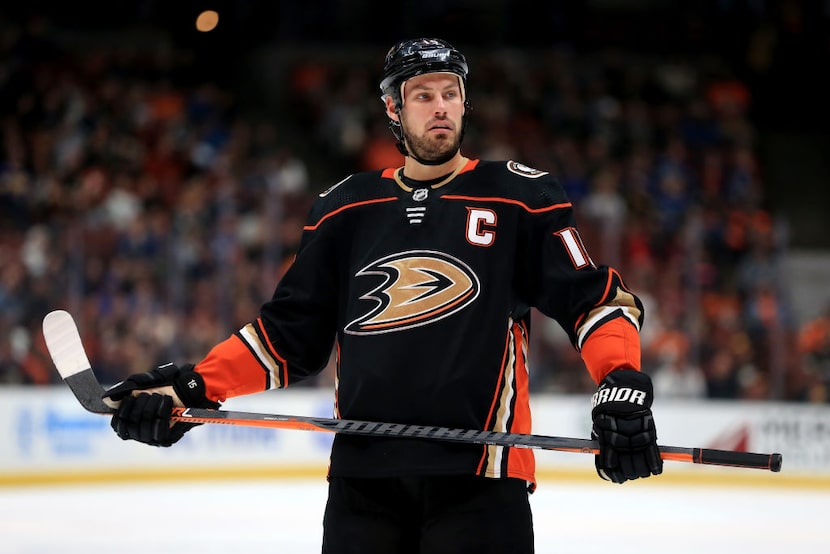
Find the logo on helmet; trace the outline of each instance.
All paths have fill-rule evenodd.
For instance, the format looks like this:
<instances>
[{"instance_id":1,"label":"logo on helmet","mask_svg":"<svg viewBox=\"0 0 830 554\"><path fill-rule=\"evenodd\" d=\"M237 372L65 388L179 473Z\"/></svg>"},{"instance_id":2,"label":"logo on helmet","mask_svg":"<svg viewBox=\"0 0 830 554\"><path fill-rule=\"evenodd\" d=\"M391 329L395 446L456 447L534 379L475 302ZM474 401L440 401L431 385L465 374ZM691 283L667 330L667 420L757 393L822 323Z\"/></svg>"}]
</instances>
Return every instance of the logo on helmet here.
<instances>
[{"instance_id":1,"label":"logo on helmet","mask_svg":"<svg viewBox=\"0 0 830 554\"><path fill-rule=\"evenodd\" d=\"M448 60L450 57L450 50L441 50L439 51L425 52L421 52L421 58L439 58L442 60Z\"/></svg>"}]
</instances>

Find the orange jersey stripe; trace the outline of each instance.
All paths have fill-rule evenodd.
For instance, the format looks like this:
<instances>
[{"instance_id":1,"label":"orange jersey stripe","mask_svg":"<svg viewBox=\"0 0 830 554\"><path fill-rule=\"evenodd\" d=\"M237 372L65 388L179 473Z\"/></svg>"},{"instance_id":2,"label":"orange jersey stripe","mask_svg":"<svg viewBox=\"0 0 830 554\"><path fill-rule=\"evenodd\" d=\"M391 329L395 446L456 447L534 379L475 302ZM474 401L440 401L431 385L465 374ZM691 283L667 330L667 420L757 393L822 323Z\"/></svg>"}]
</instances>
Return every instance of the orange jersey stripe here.
<instances>
[{"instance_id":1,"label":"orange jersey stripe","mask_svg":"<svg viewBox=\"0 0 830 554\"><path fill-rule=\"evenodd\" d=\"M485 428L491 431L529 433L532 426L529 402L528 373L526 362L528 341L526 328L521 323L511 323L507 337L500 374ZM523 479L529 482L535 487L535 456L532 450L489 445L484 447L477 469L477 474L495 478L507 476Z\"/></svg>"},{"instance_id":2,"label":"orange jersey stripe","mask_svg":"<svg viewBox=\"0 0 830 554\"><path fill-rule=\"evenodd\" d=\"M207 399L223 403L227 398L260 392L267 390L268 378L266 371L249 349L237 335L232 336L215 346L202 361L195 366L195 370L204 377Z\"/></svg>"},{"instance_id":3,"label":"orange jersey stripe","mask_svg":"<svg viewBox=\"0 0 830 554\"><path fill-rule=\"evenodd\" d=\"M532 420L529 397L529 372L527 364L527 329L522 325L515 325L513 331L516 344L521 346L517 354L516 373L516 396L513 421L509 431L513 433L519 433L528 434L532 432ZM511 448L508 455L508 476L524 479L532 483L535 489L535 456L533 451L529 449L523 449Z\"/></svg>"},{"instance_id":4,"label":"orange jersey stripe","mask_svg":"<svg viewBox=\"0 0 830 554\"><path fill-rule=\"evenodd\" d=\"M518 205L526 211L530 213L542 213L552 211L559 209L568 208L573 205L569 202L562 203L540 208L531 208L523 202L514 199L499 197L482 197L459 195L443 195L441 199L470 201L483 202L494 202Z\"/></svg>"},{"instance_id":5,"label":"orange jersey stripe","mask_svg":"<svg viewBox=\"0 0 830 554\"><path fill-rule=\"evenodd\" d=\"M479 161L478 159L470 159L465 165L458 173L459 175L461 174L472 170L478 165Z\"/></svg>"},{"instance_id":6,"label":"orange jersey stripe","mask_svg":"<svg viewBox=\"0 0 830 554\"><path fill-rule=\"evenodd\" d=\"M595 329L586 339L581 350L581 355L592 378L597 384L609 373L614 370L623 368L641 370L641 350L640 337L638 331L626 318L616 318Z\"/></svg>"},{"instance_id":7,"label":"orange jersey stripe","mask_svg":"<svg viewBox=\"0 0 830 554\"><path fill-rule=\"evenodd\" d=\"M304 231L310 231L315 230L327 219L337 214L349 209L361 206L373 204L394 201L398 199L394 197L388 197L363 201L345 205L324 215L316 224L303 226Z\"/></svg>"},{"instance_id":8,"label":"orange jersey stripe","mask_svg":"<svg viewBox=\"0 0 830 554\"><path fill-rule=\"evenodd\" d=\"M275 359L279 360L282 365L282 372L280 386L284 388L288 386L288 365L286 361L274 348L268 336L261 318L257 318L256 321L257 325L261 332L262 336L266 337L266 344L269 351Z\"/></svg>"}]
</instances>

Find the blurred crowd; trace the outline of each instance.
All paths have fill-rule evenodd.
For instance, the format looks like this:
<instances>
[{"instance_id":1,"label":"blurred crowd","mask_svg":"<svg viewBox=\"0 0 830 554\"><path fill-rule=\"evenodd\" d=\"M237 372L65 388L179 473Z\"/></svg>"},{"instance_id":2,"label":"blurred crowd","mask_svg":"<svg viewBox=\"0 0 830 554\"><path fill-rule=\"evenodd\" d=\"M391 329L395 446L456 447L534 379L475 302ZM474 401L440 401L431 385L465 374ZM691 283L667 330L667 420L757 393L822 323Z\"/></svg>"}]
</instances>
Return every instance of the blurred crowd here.
<instances>
[{"instance_id":1,"label":"blurred crowd","mask_svg":"<svg viewBox=\"0 0 830 554\"><path fill-rule=\"evenodd\" d=\"M111 383L164 362L196 362L217 342L254 317L296 251L307 211L316 193L352 172L401 165L377 91L381 51L369 62L321 53L285 61L285 96L279 112L267 117L246 112L245 98L216 84L177 81L181 59L166 48L71 48L33 26L4 28L0 34L0 384L50 384L58 381L40 333L41 318L52 309L67 309L76 317L89 356L101 380ZM585 55L561 47L542 51L469 51L472 116L462 150L469 157L515 160L556 174L575 205L583 237L596 262L616 267L645 304L643 368L654 376L657 397L764 399L827 402L830 379L830 307L816 320L800 321L792 311L780 261L787 248L787 225L768 212L751 113L752 91L717 61L660 60L623 52ZM538 391L585 393L594 388L563 331L541 316L535 318L531 386ZM319 376L297 386L332 386L331 366Z\"/></svg>"}]
</instances>

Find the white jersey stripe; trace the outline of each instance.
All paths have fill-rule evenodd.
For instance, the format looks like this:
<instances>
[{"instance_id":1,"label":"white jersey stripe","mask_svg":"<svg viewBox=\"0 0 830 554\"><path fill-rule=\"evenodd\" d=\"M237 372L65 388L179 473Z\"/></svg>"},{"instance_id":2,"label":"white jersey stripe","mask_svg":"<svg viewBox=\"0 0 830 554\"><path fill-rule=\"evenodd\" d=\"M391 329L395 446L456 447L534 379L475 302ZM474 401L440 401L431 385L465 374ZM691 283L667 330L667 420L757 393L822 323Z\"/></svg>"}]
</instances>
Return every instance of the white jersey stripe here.
<instances>
[{"instance_id":1,"label":"white jersey stripe","mask_svg":"<svg viewBox=\"0 0 830 554\"><path fill-rule=\"evenodd\" d=\"M259 361L268 372L270 377L269 382L269 389L274 389L279 387L281 383L279 372L279 367L271 356L265 349L251 325L247 325L240 329L240 334L244 340L256 355Z\"/></svg>"},{"instance_id":2,"label":"white jersey stripe","mask_svg":"<svg viewBox=\"0 0 830 554\"><path fill-rule=\"evenodd\" d=\"M640 327L638 319L631 312L627 306L610 305L591 312L589 316L586 320L580 327L577 339L577 348L581 349L585 338L596 325L597 322L616 311L620 311L624 317L630 321L639 332Z\"/></svg>"}]
</instances>

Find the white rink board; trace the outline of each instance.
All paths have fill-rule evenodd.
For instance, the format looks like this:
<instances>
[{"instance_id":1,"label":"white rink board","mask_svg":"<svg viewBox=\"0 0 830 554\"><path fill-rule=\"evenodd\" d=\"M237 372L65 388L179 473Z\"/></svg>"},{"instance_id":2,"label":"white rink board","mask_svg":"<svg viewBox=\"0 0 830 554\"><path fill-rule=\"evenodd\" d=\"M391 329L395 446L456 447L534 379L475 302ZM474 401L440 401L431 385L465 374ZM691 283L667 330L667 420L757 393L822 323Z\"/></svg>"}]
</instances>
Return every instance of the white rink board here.
<instances>
[{"instance_id":1,"label":"white rink board","mask_svg":"<svg viewBox=\"0 0 830 554\"><path fill-rule=\"evenodd\" d=\"M65 386L40 388L30 387L0 387L0 480L0 484L35 479L38 475L89 474L106 471L207 470L218 467L269 468L272 476L284 468L294 475L304 468L313 476L325 471L332 437L330 433L255 428L225 425L204 425L188 433L182 441L170 448L154 448L117 438L109 427L109 418L85 412ZM778 403L657 401L654 410L661 444L665 445L783 453L783 474L830 477L830 406ZM533 396L534 433L587 438L590 432L590 412L588 396ZM272 392L227 401L224 408L259 412L332 418L332 393L327 390L298 389ZM581 454L536 451L539 472L587 468L593 471L593 457ZM694 471L713 470L695 465ZM736 470L743 474L759 470ZM674 466L692 466L674 462Z\"/></svg>"}]
</instances>

